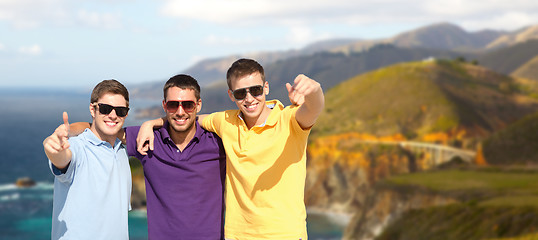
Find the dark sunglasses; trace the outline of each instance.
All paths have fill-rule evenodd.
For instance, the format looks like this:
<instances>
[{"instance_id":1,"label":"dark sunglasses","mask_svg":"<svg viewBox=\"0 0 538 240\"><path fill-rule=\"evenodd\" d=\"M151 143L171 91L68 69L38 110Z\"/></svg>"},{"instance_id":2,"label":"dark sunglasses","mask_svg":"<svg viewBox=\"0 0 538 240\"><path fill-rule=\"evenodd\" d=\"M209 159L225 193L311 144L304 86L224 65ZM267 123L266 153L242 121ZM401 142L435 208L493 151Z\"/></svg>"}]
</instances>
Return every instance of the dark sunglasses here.
<instances>
[{"instance_id":1,"label":"dark sunglasses","mask_svg":"<svg viewBox=\"0 0 538 240\"><path fill-rule=\"evenodd\" d=\"M263 94L263 86L261 85L254 85L256 86L252 86L244 88L237 89L232 91L233 95L236 100L242 100L247 97L247 92L249 92L253 97L257 97Z\"/></svg>"},{"instance_id":2,"label":"dark sunglasses","mask_svg":"<svg viewBox=\"0 0 538 240\"><path fill-rule=\"evenodd\" d=\"M117 116L120 117L124 117L128 114L129 108L127 107L115 107L107 104L101 103L97 103L98 107L100 113L106 115L110 114L113 111L111 110L115 110Z\"/></svg>"},{"instance_id":3,"label":"dark sunglasses","mask_svg":"<svg viewBox=\"0 0 538 240\"><path fill-rule=\"evenodd\" d=\"M165 103L166 110L169 112L174 113L179 109L179 105L180 106L184 109L185 112L189 112L189 113L194 111L196 107L196 103L193 101L180 101L170 100Z\"/></svg>"}]
</instances>

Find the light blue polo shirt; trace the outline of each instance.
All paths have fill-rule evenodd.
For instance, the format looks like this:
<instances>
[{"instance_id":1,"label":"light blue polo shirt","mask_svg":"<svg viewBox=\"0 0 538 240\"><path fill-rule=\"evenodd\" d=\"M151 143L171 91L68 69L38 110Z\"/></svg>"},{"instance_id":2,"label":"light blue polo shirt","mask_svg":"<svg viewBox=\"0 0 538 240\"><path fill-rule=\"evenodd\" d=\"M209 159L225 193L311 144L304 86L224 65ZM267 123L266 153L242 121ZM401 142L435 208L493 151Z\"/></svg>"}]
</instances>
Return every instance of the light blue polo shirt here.
<instances>
[{"instance_id":1,"label":"light blue polo shirt","mask_svg":"<svg viewBox=\"0 0 538 240\"><path fill-rule=\"evenodd\" d=\"M69 139L72 160L64 174L49 161L49 165L55 177L54 185L52 227L52 239L128 239L128 213L130 209L131 183L131 174L125 146L117 138L113 148L108 142L98 139L91 130L87 129L81 134Z\"/></svg>"}]
</instances>

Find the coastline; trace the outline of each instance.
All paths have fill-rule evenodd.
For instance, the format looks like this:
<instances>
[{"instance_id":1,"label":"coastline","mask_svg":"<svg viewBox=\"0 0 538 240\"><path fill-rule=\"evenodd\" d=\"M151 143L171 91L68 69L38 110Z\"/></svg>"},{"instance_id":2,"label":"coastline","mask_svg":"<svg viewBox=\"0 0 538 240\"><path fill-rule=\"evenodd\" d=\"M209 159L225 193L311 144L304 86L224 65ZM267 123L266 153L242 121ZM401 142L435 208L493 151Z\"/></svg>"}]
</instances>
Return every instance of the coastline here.
<instances>
[{"instance_id":1,"label":"coastline","mask_svg":"<svg viewBox=\"0 0 538 240\"><path fill-rule=\"evenodd\" d=\"M336 224L345 228L350 222L353 215L350 213L339 211L330 210L317 207L307 207L307 215L321 215L325 217L330 221L335 224Z\"/></svg>"}]
</instances>

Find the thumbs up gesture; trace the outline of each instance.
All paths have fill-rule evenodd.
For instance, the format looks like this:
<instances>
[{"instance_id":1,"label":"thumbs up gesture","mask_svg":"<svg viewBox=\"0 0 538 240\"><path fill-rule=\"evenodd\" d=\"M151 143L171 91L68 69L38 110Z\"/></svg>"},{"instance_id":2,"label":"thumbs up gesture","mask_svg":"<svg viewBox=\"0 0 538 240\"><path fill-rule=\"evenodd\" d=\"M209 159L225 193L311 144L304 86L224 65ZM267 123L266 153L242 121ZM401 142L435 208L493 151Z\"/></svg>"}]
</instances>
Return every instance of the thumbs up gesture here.
<instances>
[{"instance_id":1,"label":"thumbs up gesture","mask_svg":"<svg viewBox=\"0 0 538 240\"><path fill-rule=\"evenodd\" d=\"M71 152L67 150L71 147L68 141L69 131L68 113L63 112L63 119L64 123L59 126L54 132L53 134L46 138L43 142L45 152L47 156L56 167L60 168L64 168L69 163L71 156Z\"/></svg>"},{"instance_id":2,"label":"thumbs up gesture","mask_svg":"<svg viewBox=\"0 0 538 240\"><path fill-rule=\"evenodd\" d=\"M69 148L68 135L69 137L69 129L68 114L65 112L63 112L63 118L64 124L60 125L55 131L55 132L44 140L44 143L45 151L49 150L50 153L58 153L65 150Z\"/></svg>"}]
</instances>

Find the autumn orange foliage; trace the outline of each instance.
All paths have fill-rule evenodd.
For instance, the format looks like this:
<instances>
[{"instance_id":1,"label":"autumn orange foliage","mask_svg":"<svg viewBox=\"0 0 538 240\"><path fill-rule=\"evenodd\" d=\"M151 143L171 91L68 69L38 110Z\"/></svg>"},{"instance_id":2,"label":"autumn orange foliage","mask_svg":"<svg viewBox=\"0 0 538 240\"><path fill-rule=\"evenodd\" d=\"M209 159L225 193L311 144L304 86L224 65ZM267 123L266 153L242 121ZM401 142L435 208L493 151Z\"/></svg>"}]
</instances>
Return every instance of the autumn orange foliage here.
<instances>
[{"instance_id":1,"label":"autumn orange foliage","mask_svg":"<svg viewBox=\"0 0 538 240\"><path fill-rule=\"evenodd\" d=\"M452 129L451 131L447 132L436 132L427 134L423 136L420 140L426 142L439 143L444 145L448 145L448 142L452 140L463 140L465 136L466 132L464 129Z\"/></svg>"},{"instance_id":2,"label":"autumn orange foliage","mask_svg":"<svg viewBox=\"0 0 538 240\"><path fill-rule=\"evenodd\" d=\"M375 150L380 145L364 143L371 141L397 142L406 140L404 136L400 134L389 136L378 137L373 135L355 132L343 134L321 137L314 140L308 147L309 165L309 171L322 172L336 164L349 171L363 171L367 176L369 182L372 183L380 179L390 176L391 174L408 172L408 161L407 157L399 153L396 145L392 145L391 149Z\"/></svg>"},{"instance_id":3,"label":"autumn orange foliage","mask_svg":"<svg viewBox=\"0 0 538 240\"><path fill-rule=\"evenodd\" d=\"M438 163L432 161L435 157L431 151L412 151L399 147L398 142L406 141L405 135L399 134L387 136L377 136L369 134L356 132L351 132L342 134L320 137L313 140L308 146L309 166L309 170L320 171L331 168L335 163L347 170L358 169L364 170L372 182L392 174L410 171L409 165L412 158L414 165L418 171L430 169ZM424 136L421 141L441 143L447 145L448 141L460 140L464 138L465 130L454 130L447 133L443 132L433 133ZM477 153L475 161L476 165L487 165L480 148Z\"/></svg>"},{"instance_id":4,"label":"autumn orange foliage","mask_svg":"<svg viewBox=\"0 0 538 240\"><path fill-rule=\"evenodd\" d=\"M486 160L483 154L482 144L479 144L477 148L475 157L475 161L474 161L476 165L480 166L484 166L488 165Z\"/></svg>"}]
</instances>

